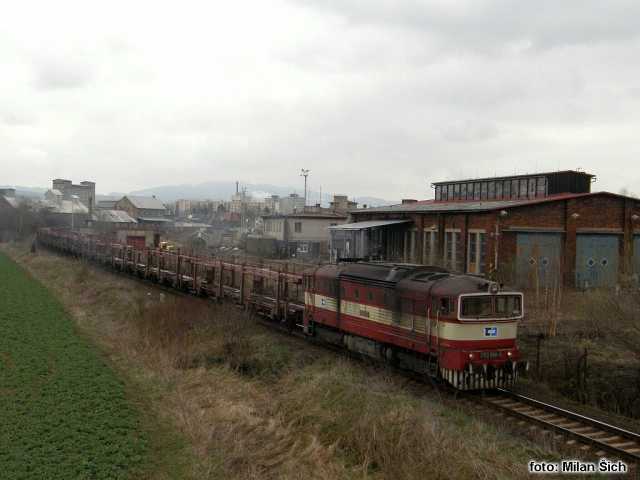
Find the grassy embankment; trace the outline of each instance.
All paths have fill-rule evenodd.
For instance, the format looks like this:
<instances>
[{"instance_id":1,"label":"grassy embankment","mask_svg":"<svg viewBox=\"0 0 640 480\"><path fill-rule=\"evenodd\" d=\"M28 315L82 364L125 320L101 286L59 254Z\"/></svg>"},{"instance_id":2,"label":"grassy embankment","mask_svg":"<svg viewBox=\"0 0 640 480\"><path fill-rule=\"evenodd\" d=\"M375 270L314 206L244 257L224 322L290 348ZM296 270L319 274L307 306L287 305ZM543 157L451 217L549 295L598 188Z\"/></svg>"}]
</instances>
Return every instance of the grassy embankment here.
<instances>
[{"instance_id":1,"label":"grassy embankment","mask_svg":"<svg viewBox=\"0 0 640 480\"><path fill-rule=\"evenodd\" d=\"M0 252L0 477L7 479L30 478L62 479L85 478L127 478L145 473L145 457L149 452L148 439L136 409L128 401L124 385L90 344L76 334L73 322L48 291Z\"/></svg>"},{"instance_id":2,"label":"grassy embankment","mask_svg":"<svg viewBox=\"0 0 640 480\"><path fill-rule=\"evenodd\" d=\"M524 354L531 362L532 369L527 380L521 382L521 388L536 395L551 398L555 401L566 399L568 406L635 430L640 430L640 421L630 421L627 417L640 419L640 292L637 287L620 290L604 290L576 291L553 289L528 292L527 318L520 329L519 344ZM539 343L540 364L537 363ZM538 340L540 334L545 337Z\"/></svg>"},{"instance_id":3,"label":"grassy embankment","mask_svg":"<svg viewBox=\"0 0 640 480\"><path fill-rule=\"evenodd\" d=\"M260 327L233 307L163 295L142 283L98 270L76 261L40 252L36 256L12 250L14 257L53 290L76 319L78 327L100 345L113 361L148 400L149 414L172 424L187 440L194 455L190 459L190 472L195 478L409 478L524 478L528 459L554 457L553 452L511 435L505 427L473 417L462 405L440 400L426 387L407 386L405 378L380 368L348 361L331 352Z\"/></svg>"}]
</instances>

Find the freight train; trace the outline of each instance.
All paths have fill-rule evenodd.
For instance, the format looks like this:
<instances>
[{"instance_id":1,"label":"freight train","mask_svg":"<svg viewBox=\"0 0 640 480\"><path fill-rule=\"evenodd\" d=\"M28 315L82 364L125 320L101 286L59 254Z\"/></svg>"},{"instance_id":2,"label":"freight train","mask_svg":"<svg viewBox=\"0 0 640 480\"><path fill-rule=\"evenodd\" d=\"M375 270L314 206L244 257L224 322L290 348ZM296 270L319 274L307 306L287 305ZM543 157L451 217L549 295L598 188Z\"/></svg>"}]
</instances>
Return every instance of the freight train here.
<instances>
[{"instance_id":1,"label":"freight train","mask_svg":"<svg viewBox=\"0 0 640 480\"><path fill-rule=\"evenodd\" d=\"M441 268L420 265L356 261L317 266L300 273L291 272L285 267L266 266L184 255L177 252L118 244L64 230L42 229L37 233L39 244L62 252L96 261L117 270L196 295L222 299L229 299L257 313L321 341L390 363L404 369L442 380L458 390L473 390L511 387L527 363L521 361L516 342L518 321L523 318L523 295L479 276L456 274Z\"/></svg>"}]
</instances>

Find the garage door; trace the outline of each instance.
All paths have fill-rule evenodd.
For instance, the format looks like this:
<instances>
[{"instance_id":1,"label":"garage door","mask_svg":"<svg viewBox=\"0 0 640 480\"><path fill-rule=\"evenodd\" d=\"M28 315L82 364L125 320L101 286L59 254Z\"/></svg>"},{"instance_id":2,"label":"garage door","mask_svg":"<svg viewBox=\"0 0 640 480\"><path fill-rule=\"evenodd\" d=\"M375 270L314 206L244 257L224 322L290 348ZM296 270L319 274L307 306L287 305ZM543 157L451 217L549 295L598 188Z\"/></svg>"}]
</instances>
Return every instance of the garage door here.
<instances>
[{"instance_id":1,"label":"garage door","mask_svg":"<svg viewBox=\"0 0 640 480\"><path fill-rule=\"evenodd\" d=\"M608 287L615 286L618 280L619 248L620 237L616 235L580 234L577 235L576 266L576 286L579 288L602 287Z\"/></svg>"},{"instance_id":2,"label":"garage door","mask_svg":"<svg viewBox=\"0 0 640 480\"><path fill-rule=\"evenodd\" d=\"M561 233L517 233L516 282L522 288L551 287L559 283L561 268Z\"/></svg>"},{"instance_id":3,"label":"garage door","mask_svg":"<svg viewBox=\"0 0 640 480\"><path fill-rule=\"evenodd\" d=\"M133 246L134 248L139 249L144 249L146 245L145 238L144 236L127 236L127 245Z\"/></svg>"}]
</instances>

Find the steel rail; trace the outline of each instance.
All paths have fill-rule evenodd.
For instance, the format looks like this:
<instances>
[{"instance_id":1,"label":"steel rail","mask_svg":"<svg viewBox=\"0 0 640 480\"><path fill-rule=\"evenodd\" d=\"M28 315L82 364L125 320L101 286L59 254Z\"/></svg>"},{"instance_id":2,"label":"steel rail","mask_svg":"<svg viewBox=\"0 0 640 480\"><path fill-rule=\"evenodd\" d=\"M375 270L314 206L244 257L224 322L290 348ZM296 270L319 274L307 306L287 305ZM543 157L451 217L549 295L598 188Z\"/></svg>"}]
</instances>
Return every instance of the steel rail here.
<instances>
[{"instance_id":1,"label":"steel rail","mask_svg":"<svg viewBox=\"0 0 640 480\"><path fill-rule=\"evenodd\" d=\"M606 452L614 455L618 458L634 463L640 463L640 435L636 433L569 410L503 389L496 389L491 393L481 396L469 396L482 404L533 424L575 440L594 449L596 454L600 452Z\"/></svg>"},{"instance_id":2,"label":"steel rail","mask_svg":"<svg viewBox=\"0 0 640 480\"><path fill-rule=\"evenodd\" d=\"M536 399L507 390L497 388L480 395L465 393L463 397L545 429L549 430L593 448L596 453L607 452L631 463L640 464L640 434L562 408ZM105 269L111 272L135 278L174 295L194 298L194 292L181 290L125 270ZM245 265L245 272L257 274L266 278L288 277L292 280L297 280L301 275L277 271L260 266ZM312 345L321 343L279 322L258 320L258 322L274 329L311 340ZM405 374L413 380L425 384L427 379L433 384L435 378L418 374L402 369L396 369ZM255 304L273 305L275 299L269 296L251 293ZM347 351L329 343L322 342L322 346L331 350L338 351L352 358L362 358L362 355ZM224 284L221 292L223 297L232 298L237 297L239 289ZM214 266L223 265L229 269L237 269L238 265L216 259L209 265ZM294 310L304 308L303 305L290 299L289 304ZM439 385L446 392L451 392L445 385ZM54 246L46 246L53 251L58 249ZM117 257L115 261L119 263L123 260ZM97 261L98 265L105 266L103 262ZM463 392L453 391L456 396ZM221 300L221 297L207 298ZM128 264L134 262L124 260Z\"/></svg>"}]
</instances>

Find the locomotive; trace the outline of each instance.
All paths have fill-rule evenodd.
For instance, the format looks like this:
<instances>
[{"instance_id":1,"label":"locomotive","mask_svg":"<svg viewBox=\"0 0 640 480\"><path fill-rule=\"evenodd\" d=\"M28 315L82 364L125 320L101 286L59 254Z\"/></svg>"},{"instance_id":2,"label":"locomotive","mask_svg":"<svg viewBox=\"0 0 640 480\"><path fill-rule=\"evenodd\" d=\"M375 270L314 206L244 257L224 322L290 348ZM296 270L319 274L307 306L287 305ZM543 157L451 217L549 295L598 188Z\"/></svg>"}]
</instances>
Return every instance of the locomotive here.
<instances>
[{"instance_id":1,"label":"locomotive","mask_svg":"<svg viewBox=\"0 0 640 480\"><path fill-rule=\"evenodd\" d=\"M98 262L113 269L198 296L230 300L284 325L290 330L300 328L306 335L423 375L441 379L459 391L510 387L517 379L519 371L529 365L521 361L516 343L517 325L523 314L523 295L479 276L452 273L442 268L410 264L356 261L348 261L314 267L300 274L272 267L184 255L178 252L119 244L60 230L42 229L37 233L40 244L59 251Z\"/></svg>"},{"instance_id":2,"label":"locomotive","mask_svg":"<svg viewBox=\"0 0 640 480\"><path fill-rule=\"evenodd\" d=\"M478 276L455 274L437 267L404 264L356 262L321 266L304 274L305 298L304 331L330 343L343 345L350 350L387 361L412 371L441 378L458 390L466 390L509 387L516 381L519 369L526 368L526 363L519 363L520 357L516 344L517 324L523 316L523 293L503 289L500 284Z\"/></svg>"}]
</instances>

